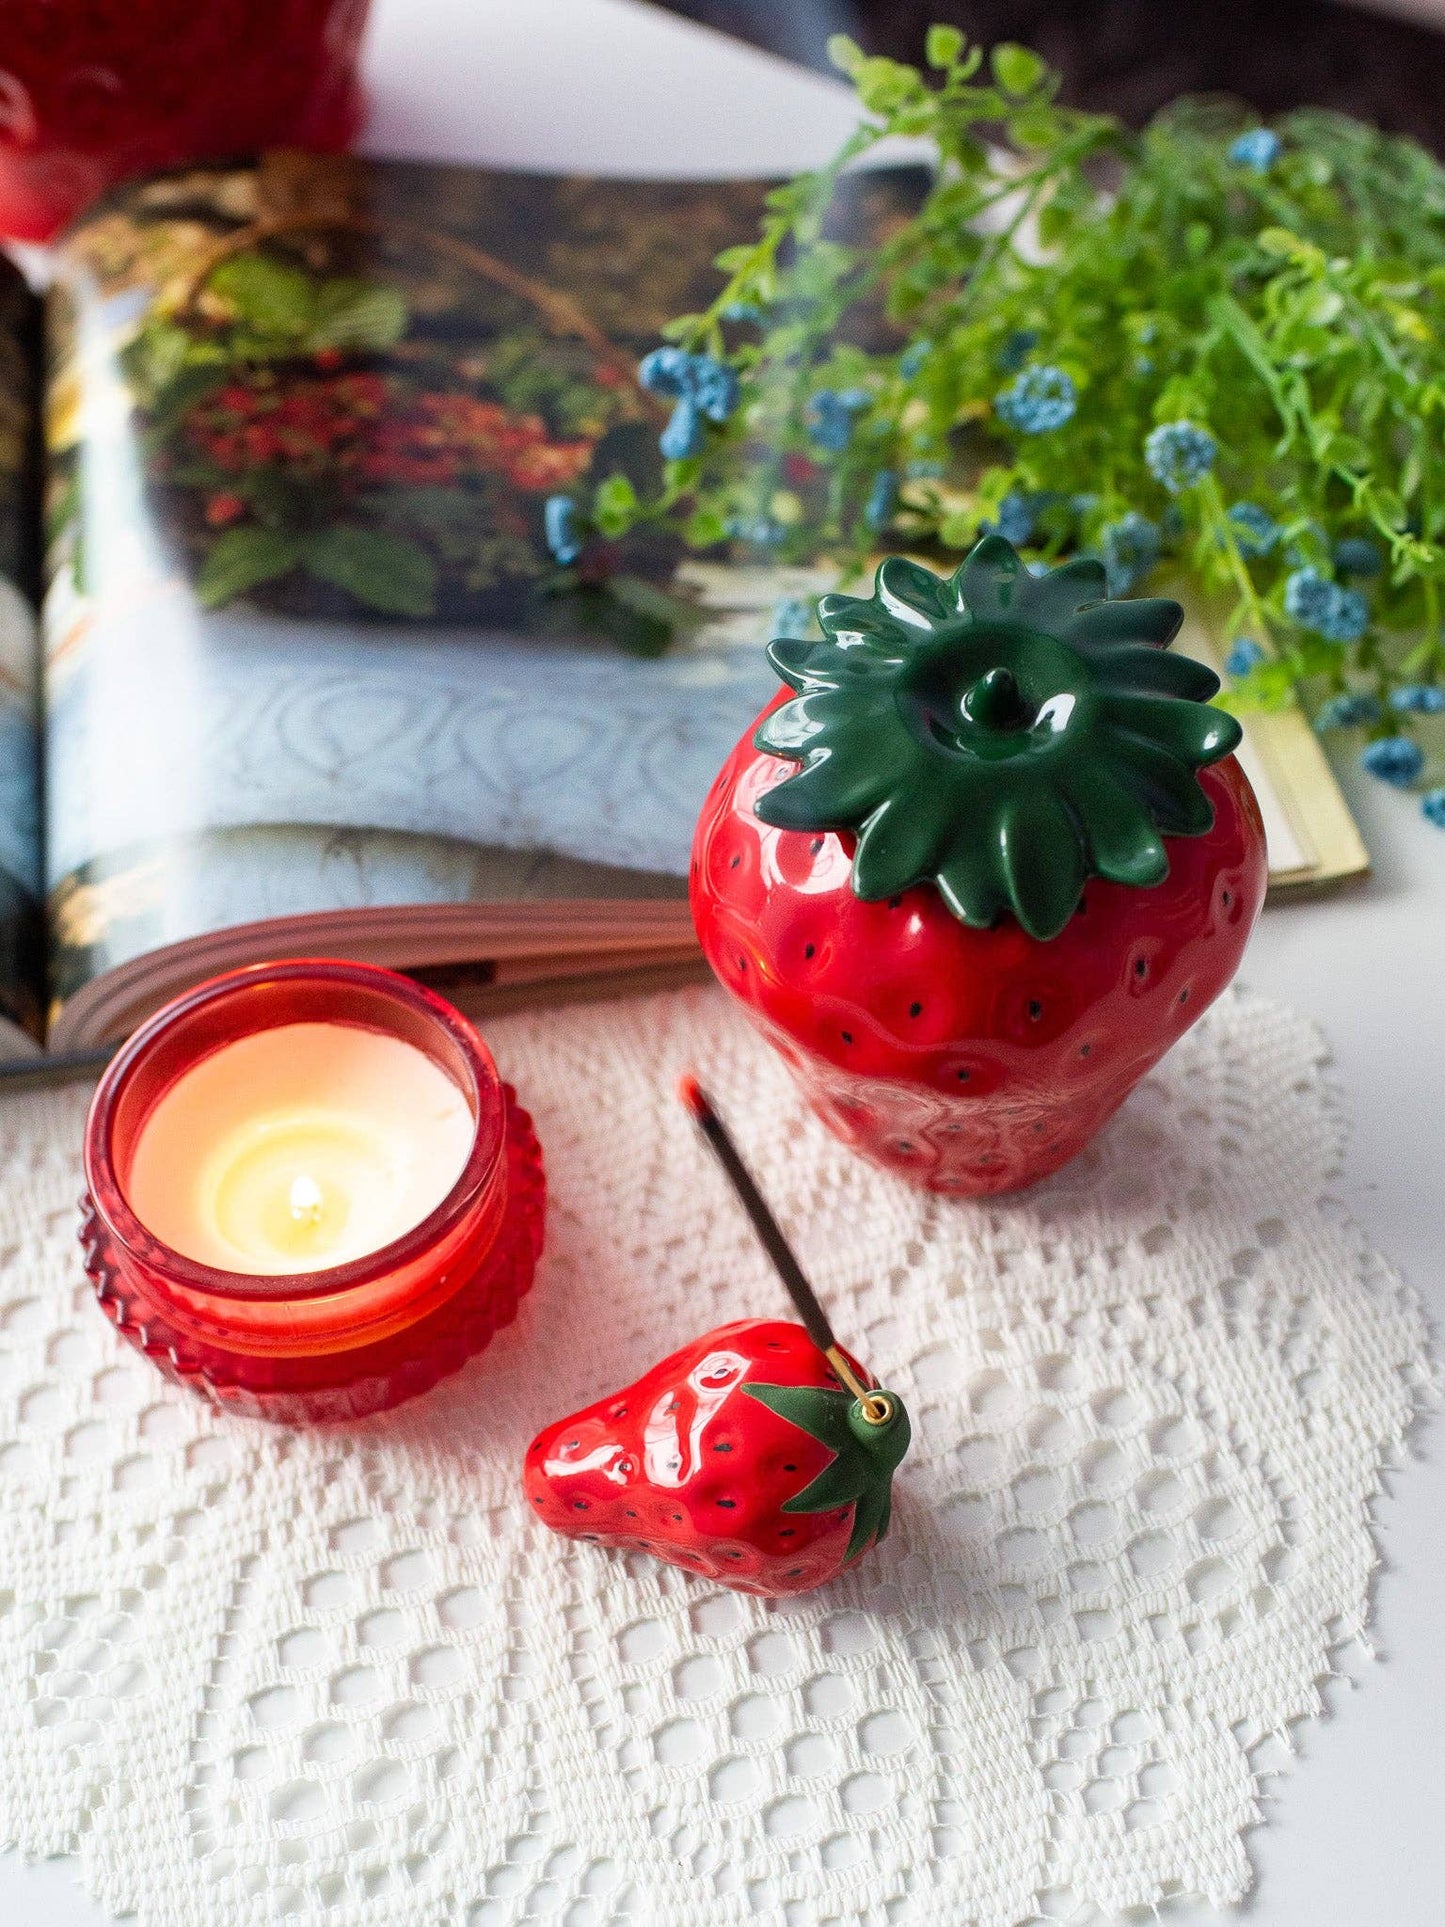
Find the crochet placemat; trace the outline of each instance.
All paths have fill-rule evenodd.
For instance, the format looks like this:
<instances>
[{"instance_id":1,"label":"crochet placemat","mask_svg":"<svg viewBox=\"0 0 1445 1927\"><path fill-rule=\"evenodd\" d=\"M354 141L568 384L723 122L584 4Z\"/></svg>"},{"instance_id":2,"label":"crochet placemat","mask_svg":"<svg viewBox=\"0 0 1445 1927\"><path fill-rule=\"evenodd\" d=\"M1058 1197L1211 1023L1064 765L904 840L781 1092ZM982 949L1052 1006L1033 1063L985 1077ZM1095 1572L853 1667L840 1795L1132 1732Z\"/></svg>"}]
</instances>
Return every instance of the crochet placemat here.
<instances>
[{"instance_id":1,"label":"crochet placemat","mask_svg":"<svg viewBox=\"0 0 1445 1927\"><path fill-rule=\"evenodd\" d=\"M701 991L497 1020L489 1036L540 1128L552 1186L548 1257L517 1323L461 1375L396 1414L350 1427L294 1432L218 1417L122 1346L89 1296L73 1234L84 1092L0 1101L0 1830L30 1854L79 1851L90 1890L146 1927L657 1923L661 1927L1077 1920L1187 1893L1230 1902L1250 1884L1244 1841L1289 1723L1316 1712L1333 1650L1363 1632L1372 1566L1371 1502L1432 1384L1421 1308L1332 1200L1342 1125L1313 1027L1260 997L1229 994L1142 1085L1097 1145L1053 1181L1015 1199L944 1203L861 1165L802 1112L783 1070L717 994ZM634 1376L680 1342L732 1317L787 1314L764 1258L672 1096L677 1070L702 1070L769 1185L840 1331L908 1400L916 1427L886 1546L824 1592L784 1604L735 1596L671 1568L548 1536L519 1503L519 1462L533 1429Z\"/></svg>"}]
</instances>

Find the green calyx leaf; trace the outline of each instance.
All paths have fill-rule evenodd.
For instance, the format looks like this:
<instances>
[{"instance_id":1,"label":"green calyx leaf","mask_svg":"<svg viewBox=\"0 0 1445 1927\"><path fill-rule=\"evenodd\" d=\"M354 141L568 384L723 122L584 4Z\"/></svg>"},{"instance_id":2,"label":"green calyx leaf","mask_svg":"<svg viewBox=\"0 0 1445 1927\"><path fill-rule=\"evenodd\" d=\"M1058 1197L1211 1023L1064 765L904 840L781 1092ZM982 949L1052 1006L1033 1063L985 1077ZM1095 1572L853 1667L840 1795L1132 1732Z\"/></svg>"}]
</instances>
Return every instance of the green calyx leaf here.
<instances>
[{"instance_id":1,"label":"green calyx leaf","mask_svg":"<svg viewBox=\"0 0 1445 1927\"><path fill-rule=\"evenodd\" d=\"M865 1416L860 1402L843 1390L812 1386L786 1386L749 1383L742 1390L830 1449L835 1456L807 1487L783 1504L782 1511L797 1513L824 1512L853 1503L855 1516L844 1563L885 1538L891 1518L892 1475L906 1454L911 1440L911 1426L905 1406L895 1393L885 1393L893 1408L889 1417L875 1423Z\"/></svg>"},{"instance_id":2,"label":"green calyx leaf","mask_svg":"<svg viewBox=\"0 0 1445 1927\"><path fill-rule=\"evenodd\" d=\"M1007 910L1035 939L1050 940L1069 922L1089 875L1147 889L1169 872L1163 836L1202 835L1214 819L1197 772L1238 747L1241 727L1209 702L1220 686L1212 670L1165 650L1183 620L1178 604L1165 600L1110 601L1101 564L1082 558L1035 577L1003 538L991 535L947 578L899 556L880 564L872 596L827 595L817 604L824 640L774 642L769 657L796 697L769 715L754 735L757 748L803 765L758 802L757 815L775 828L855 832L852 887L863 901L885 899L919 883L933 883L955 916L985 928Z\"/></svg>"}]
</instances>

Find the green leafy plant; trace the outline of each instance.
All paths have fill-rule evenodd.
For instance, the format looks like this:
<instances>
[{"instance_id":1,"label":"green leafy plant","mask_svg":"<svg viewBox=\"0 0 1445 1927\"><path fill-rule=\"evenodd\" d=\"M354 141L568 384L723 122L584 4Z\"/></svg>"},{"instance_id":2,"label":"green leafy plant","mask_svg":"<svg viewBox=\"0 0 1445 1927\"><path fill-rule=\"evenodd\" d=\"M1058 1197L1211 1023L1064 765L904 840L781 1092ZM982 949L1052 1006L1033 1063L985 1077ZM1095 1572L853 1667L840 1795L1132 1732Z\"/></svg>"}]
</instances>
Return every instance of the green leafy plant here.
<instances>
[{"instance_id":1,"label":"green leafy plant","mask_svg":"<svg viewBox=\"0 0 1445 1927\"><path fill-rule=\"evenodd\" d=\"M411 337L411 317L402 291L381 282L311 271L261 247L249 246L215 263L179 297L148 312L125 351L125 371L142 423L149 481L165 497L171 527L193 562L199 599L214 608L263 590L286 597L342 596L359 609L402 619L470 615L480 607L548 627L582 627L637 655L658 653L691 613L659 586L621 572L602 584L549 562L541 535L546 491L585 471L599 442L638 420L639 403L624 381L599 381L589 345L524 325L489 337L469 352ZM74 498L65 497L59 513L74 520Z\"/></svg>"},{"instance_id":2,"label":"green leafy plant","mask_svg":"<svg viewBox=\"0 0 1445 1927\"><path fill-rule=\"evenodd\" d=\"M711 308L671 324L667 392L687 397L709 371L736 384L728 414L670 424L676 455L654 495L629 499L609 485L575 501L579 516L614 535L656 518L701 547L727 537L786 564L828 559L845 578L881 547L958 555L995 530L1039 564L1076 554L1097 555L1117 596L1152 578L1186 583L1227 641L1234 706L1305 700L1321 727L1364 731L1364 767L1403 788L1423 775L1428 718L1445 711L1445 172L1418 147L1334 114L1302 110L1264 128L1242 106L1181 101L1141 133L1059 104L1057 78L1028 49L1001 45L987 58L949 26L929 32L926 71L869 56L841 38L832 53L859 93L862 122L832 163L773 192L758 237L720 257L726 281ZM938 162L917 211L871 253L848 248L829 224L843 170L895 135L929 140ZM882 310L896 333L883 352L865 351L857 318ZM1425 811L1445 825L1445 790L1434 790Z\"/></svg>"}]
</instances>

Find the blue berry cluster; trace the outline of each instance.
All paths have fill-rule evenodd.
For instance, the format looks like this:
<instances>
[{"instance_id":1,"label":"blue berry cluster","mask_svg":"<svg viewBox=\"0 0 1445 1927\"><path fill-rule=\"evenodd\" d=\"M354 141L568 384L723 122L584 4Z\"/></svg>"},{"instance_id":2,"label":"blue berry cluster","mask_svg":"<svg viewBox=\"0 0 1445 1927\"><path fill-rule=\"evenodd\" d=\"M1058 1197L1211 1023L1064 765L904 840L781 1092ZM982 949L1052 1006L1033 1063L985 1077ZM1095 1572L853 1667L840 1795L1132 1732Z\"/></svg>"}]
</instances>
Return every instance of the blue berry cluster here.
<instances>
[{"instance_id":1,"label":"blue berry cluster","mask_svg":"<svg viewBox=\"0 0 1445 1927\"><path fill-rule=\"evenodd\" d=\"M1365 597L1356 590L1337 584L1309 565L1296 570L1287 578L1284 599L1286 613L1301 627L1335 644L1349 645L1358 641L1369 625L1369 608Z\"/></svg>"},{"instance_id":2,"label":"blue berry cluster","mask_svg":"<svg viewBox=\"0 0 1445 1927\"><path fill-rule=\"evenodd\" d=\"M1009 387L995 397L995 408L1006 424L1020 434L1037 435L1059 428L1071 419L1077 409L1077 394L1073 380L1065 371L1052 365L1024 368Z\"/></svg>"},{"instance_id":3,"label":"blue berry cluster","mask_svg":"<svg viewBox=\"0 0 1445 1927\"><path fill-rule=\"evenodd\" d=\"M830 453L841 453L851 440L858 415L868 407L871 398L866 389L851 388L844 390L819 389L811 398L807 410L809 433L819 447Z\"/></svg>"},{"instance_id":4,"label":"blue berry cluster","mask_svg":"<svg viewBox=\"0 0 1445 1927\"><path fill-rule=\"evenodd\" d=\"M780 640L805 640L814 633L812 608L805 598L789 596L780 599L774 606L772 613L773 638Z\"/></svg>"},{"instance_id":5,"label":"blue berry cluster","mask_svg":"<svg viewBox=\"0 0 1445 1927\"><path fill-rule=\"evenodd\" d=\"M1036 527L1037 516L1033 499L1021 490L1010 490L1000 503L996 518L980 525L980 535L998 534L1016 548L1022 548L1032 537Z\"/></svg>"},{"instance_id":6,"label":"blue berry cluster","mask_svg":"<svg viewBox=\"0 0 1445 1927\"><path fill-rule=\"evenodd\" d=\"M735 370L712 355L692 353L668 344L650 352L639 365L638 378L644 390L675 399L676 405L658 441L662 453L668 460L681 460L697 453L703 444L705 419L721 424L733 414L739 398L739 380Z\"/></svg>"},{"instance_id":7,"label":"blue berry cluster","mask_svg":"<svg viewBox=\"0 0 1445 1927\"><path fill-rule=\"evenodd\" d=\"M1280 533L1279 525L1266 510L1249 500L1233 504L1226 515L1232 527L1234 539L1241 553L1249 557L1261 557L1269 553L1278 541Z\"/></svg>"},{"instance_id":8,"label":"blue berry cluster","mask_svg":"<svg viewBox=\"0 0 1445 1927\"><path fill-rule=\"evenodd\" d=\"M1278 135L1269 129L1261 127L1249 130L1237 137L1228 150L1228 159L1236 165L1261 174L1269 172L1279 157L1282 145Z\"/></svg>"},{"instance_id":9,"label":"blue berry cluster","mask_svg":"<svg viewBox=\"0 0 1445 1927\"><path fill-rule=\"evenodd\" d=\"M1382 713L1381 705L1376 697L1364 691L1346 691L1329 698L1320 708L1315 717L1316 729L1323 730L1372 726L1380 720Z\"/></svg>"},{"instance_id":10,"label":"blue berry cluster","mask_svg":"<svg viewBox=\"0 0 1445 1927\"><path fill-rule=\"evenodd\" d=\"M1118 521L1104 528L1100 540L1108 591L1111 596L1126 596L1155 567L1161 552L1161 533L1156 523L1136 511L1129 511Z\"/></svg>"},{"instance_id":11,"label":"blue berry cluster","mask_svg":"<svg viewBox=\"0 0 1445 1927\"><path fill-rule=\"evenodd\" d=\"M1445 690L1437 685L1411 684L1398 687L1391 694L1391 705L1399 712L1405 714L1436 715L1445 713Z\"/></svg>"},{"instance_id":12,"label":"blue berry cluster","mask_svg":"<svg viewBox=\"0 0 1445 1927\"><path fill-rule=\"evenodd\" d=\"M1202 481L1214 466L1218 455L1218 443L1210 431L1187 419L1158 425L1145 439L1144 450L1146 463L1154 477L1170 494L1178 494Z\"/></svg>"},{"instance_id":13,"label":"blue berry cluster","mask_svg":"<svg viewBox=\"0 0 1445 1927\"><path fill-rule=\"evenodd\" d=\"M1371 776L1396 788L1407 789L1419 776L1424 766L1424 753L1418 744L1408 737L1398 735L1374 740L1366 745L1360 756L1361 767Z\"/></svg>"},{"instance_id":14,"label":"blue berry cluster","mask_svg":"<svg viewBox=\"0 0 1445 1927\"><path fill-rule=\"evenodd\" d=\"M1384 567L1384 556L1379 546L1366 537L1345 537L1338 542L1333 553L1334 566L1342 574L1369 577L1378 576Z\"/></svg>"}]
</instances>

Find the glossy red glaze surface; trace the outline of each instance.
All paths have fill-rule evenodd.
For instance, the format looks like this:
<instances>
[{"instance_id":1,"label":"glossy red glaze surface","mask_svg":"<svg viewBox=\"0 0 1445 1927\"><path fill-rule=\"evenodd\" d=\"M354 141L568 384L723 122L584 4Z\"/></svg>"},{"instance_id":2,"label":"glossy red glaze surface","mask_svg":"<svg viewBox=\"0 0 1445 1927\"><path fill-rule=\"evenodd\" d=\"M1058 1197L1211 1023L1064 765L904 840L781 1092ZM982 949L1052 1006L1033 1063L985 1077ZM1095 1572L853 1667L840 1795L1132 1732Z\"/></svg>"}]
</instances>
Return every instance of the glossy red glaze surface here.
<instances>
[{"instance_id":1,"label":"glossy red glaze surface","mask_svg":"<svg viewBox=\"0 0 1445 1927\"><path fill-rule=\"evenodd\" d=\"M822 1513L785 1513L781 1503L801 1492L833 1457L826 1446L742 1391L747 1383L838 1387L839 1380L800 1324L750 1319L719 1328L664 1360L629 1387L543 1429L528 1448L523 1476L528 1505L546 1526L568 1536L644 1552L742 1591L772 1597L804 1592L824 1583L841 1570L852 1530L853 1504ZM865 1385L875 1382L845 1353Z\"/></svg>"},{"instance_id":2,"label":"glossy red glaze surface","mask_svg":"<svg viewBox=\"0 0 1445 1927\"><path fill-rule=\"evenodd\" d=\"M281 144L327 150L346 147L359 129L362 108L356 65L369 0L0 0L0 235L42 241L117 180L207 157L231 157Z\"/></svg>"},{"instance_id":3,"label":"glossy red glaze surface","mask_svg":"<svg viewBox=\"0 0 1445 1927\"><path fill-rule=\"evenodd\" d=\"M167 1374L227 1409L290 1423L359 1417L421 1392L485 1346L531 1284L545 1225L545 1183L541 1154L532 1126L474 1028L451 1005L410 980L366 964L311 960L253 967L209 981L165 1007L140 1029L111 1064L95 1094L87 1124L81 1234L86 1266L102 1307L123 1335ZM154 1237L129 1208L126 1186L133 1149L158 1098L203 1056L259 1029L301 1022L351 1023L391 1034L425 1052L463 1091L477 1124L471 1154L450 1193L422 1223L373 1254L324 1270L276 1279L221 1271L184 1257Z\"/></svg>"},{"instance_id":4,"label":"glossy red glaze surface","mask_svg":"<svg viewBox=\"0 0 1445 1927\"><path fill-rule=\"evenodd\" d=\"M1145 890L1091 878L1079 910L1057 938L1040 943L1010 918L978 931L955 919L932 886L916 886L886 902L862 903L851 890L852 834L777 830L758 821L753 804L796 766L754 749L750 730L724 765L702 810L694 843L690 890L697 931L713 970L791 1067L813 1109L840 1138L873 1160L935 1190L978 1195L1020 1189L1064 1165L1095 1135L1137 1082L1231 981L1256 919L1267 883L1264 833L1253 791L1234 757L1199 774L1216 812L1205 836L1168 838L1169 876Z\"/></svg>"}]
</instances>

